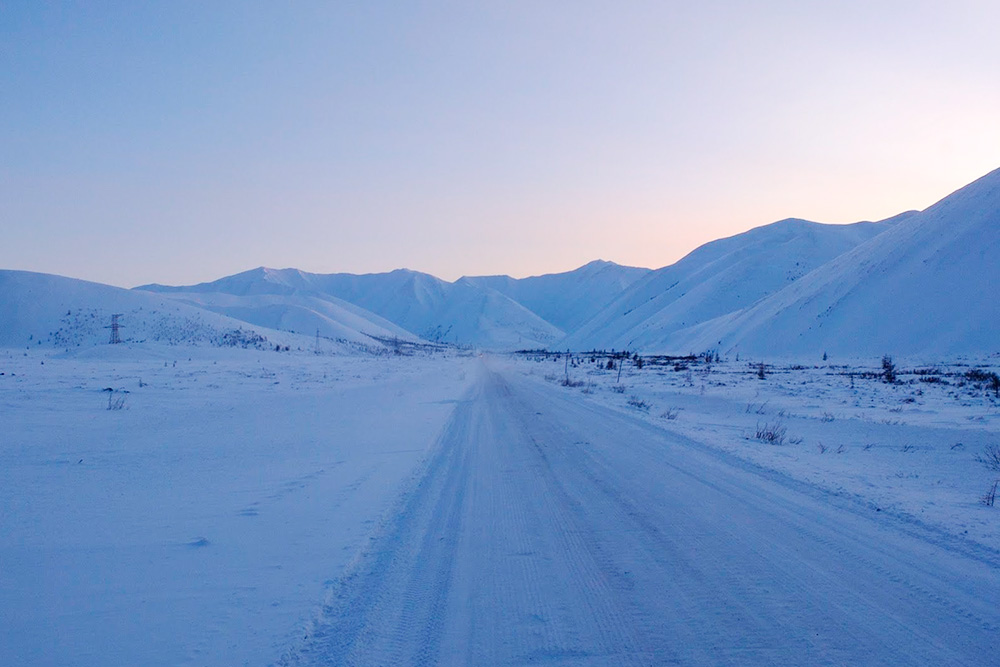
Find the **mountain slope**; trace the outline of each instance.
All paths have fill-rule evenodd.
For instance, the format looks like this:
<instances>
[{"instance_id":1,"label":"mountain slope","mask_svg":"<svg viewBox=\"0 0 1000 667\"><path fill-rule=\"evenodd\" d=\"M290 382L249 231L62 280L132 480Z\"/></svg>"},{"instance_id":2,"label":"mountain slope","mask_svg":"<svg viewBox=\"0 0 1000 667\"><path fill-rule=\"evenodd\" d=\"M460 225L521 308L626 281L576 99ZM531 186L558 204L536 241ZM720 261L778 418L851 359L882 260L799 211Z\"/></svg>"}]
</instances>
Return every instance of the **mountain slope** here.
<instances>
[{"instance_id":1,"label":"mountain slope","mask_svg":"<svg viewBox=\"0 0 1000 667\"><path fill-rule=\"evenodd\" d=\"M313 275L293 269L273 269L264 267L254 269L224 277L214 281L187 286L171 286L159 284L142 285L134 288L135 290L165 293L214 293L241 296L287 294L313 290L311 281Z\"/></svg>"},{"instance_id":2,"label":"mountain slope","mask_svg":"<svg viewBox=\"0 0 1000 667\"><path fill-rule=\"evenodd\" d=\"M605 348L647 350L651 351L666 348L676 332L725 314L740 310L796 281L808 272L907 218L912 212L878 223L865 222L848 225L829 225L794 219L787 219L702 245L674 264L652 272L637 281L600 313L559 344L574 349Z\"/></svg>"},{"instance_id":3,"label":"mountain slope","mask_svg":"<svg viewBox=\"0 0 1000 667\"><path fill-rule=\"evenodd\" d=\"M378 314L427 340L478 346L495 349L508 349L546 346L562 337L562 331L508 297L492 289L481 287L466 279L450 283L424 273L401 269L389 273L360 275L336 274L314 276L316 287Z\"/></svg>"},{"instance_id":4,"label":"mountain slope","mask_svg":"<svg viewBox=\"0 0 1000 667\"><path fill-rule=\"evenodd\" d=\"M208 283L187 287L144 286L140 289L178 294L225 293L238 296L275 295L286 299L308 297L323 299L333 298L353 305L426 340L501 349L547 346L563 336L563 332L503 294L462 279L450 284L428 274L403 269L381 274L312 274L293 269L274 269L260 268Z\"/></svg>"},{"instance_id":5,"label":"mountain slope","mask_svg":"<svg viewBox=\"0 0 1000 667\"><path fill-rule=\"evenodd\" d=\"M745 311L725 316L684 333L676 338L677 347L710 346L747 353L786 356L817 355L825 351L844 355L984 353L1000 352L1000 258L1000 168L834 260Z\"/></svg>"},{"instance_id":6,"label":"mountain slope","mask_svg":"<svg viewBox=\"0 0 1000 667\"><path fill-rule=\"evenodd\" d=\"M277 295L273 294L250 294L242 296L218 292L168 292L164 296L259 326L308 335L318 334L324 338L370 345L374 340L398 339L415 343L418 338L400 327L358 307L327 295L315 296L300 294Z\"/></svg>"},{"instance_id":7,"label":"mountain slope","mask_svg":"<svg viewBox=\"0 0 1000 667\"><path fill-rule=\"evenodd\" d=\"M601 260L596 260L572 271L517 279L505 275L468 277L463 279L475 285L493 289L511 298L547 321L564 331L571 332L593 317L638 279L649 273L650 269L624 266Z\"/></svg>"},{"instance_id":8,"label":"mountain slope","mask_svg":"<svg viewBox=\"0 0 1000 667\"><path fill-rule=\"evenodd\" d=\"M0 270L0 347L43 346L68 349L106 344L111 336L108 327L113 313L121 313L121 339L127 343L156 343L248 347L269 349L276 345L297 345L309 340L253 326L240 321L158 296L86 281L33 272Z\"/></svg>"}]
</instances>

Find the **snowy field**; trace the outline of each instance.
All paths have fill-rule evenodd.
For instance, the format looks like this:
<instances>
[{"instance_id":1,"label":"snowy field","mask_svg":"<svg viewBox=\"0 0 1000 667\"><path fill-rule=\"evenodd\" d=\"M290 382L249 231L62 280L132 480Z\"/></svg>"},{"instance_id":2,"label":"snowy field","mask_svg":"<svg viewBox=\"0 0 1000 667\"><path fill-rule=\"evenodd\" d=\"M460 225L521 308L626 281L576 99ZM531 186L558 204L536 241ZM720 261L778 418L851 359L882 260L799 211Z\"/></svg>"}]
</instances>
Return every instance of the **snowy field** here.
<instances>
[{"instance_id":1,"label":"snowy field","mask_svg":"<svg viewBox=\"0 0 1000 667\"><path fill-rule=\"evenodd\" d=\"M99 346L68 355L19 350L0 353L0 665L251 665L540 664L552 665L691 664L991 664L1000 649L1000 509L980 501L999 472L980 461L1000 439L999 400L967 372L991 364L898 367L899 384L882 383L877 359L866 366L765 367L763 380L747 362L688 363L607 369L607 359L458 354L354 357L167 346ZM778 434L770 443L757 438L758 429Z\"/></svg>"},{"instance_id":2,"label":"snowy field","mask_svg":"<svg viewBox=\"0 0 1000 667\"><path fill-rule=\"evenodd\" d=\"M567 371L571 386L566 386L566 356L516 357L519 370L581 395L581 399L601 403L739 458L818 487L832 494L969 543L1000 551L1000 504L988 508L982 501L1000 475L1000 425L1000 399L992 382L977 375L1000 371L1000 356L938 362L894 360L898 382L886 384L881 359L856 360L850 363L765 364L763 380L759 376L759 362L680 360L640 367L628 359L620 369L607 369L608 356L574 355Z\"/></svg>"},{"instance_id":3,"label":"snowy field","mask_svg":"<svg viewBox=\"0 0 1000 667\"><path fill-rule=\"evenodd\" d=\"M165 346L134 350L121 346L101 346L66 359L39 352L0 350L0 665L252 665L272 663L298 633L322 597L324 586L352 559L438 433L469 381L469 358L355 358Z\"/></svg>"}]
</instances>

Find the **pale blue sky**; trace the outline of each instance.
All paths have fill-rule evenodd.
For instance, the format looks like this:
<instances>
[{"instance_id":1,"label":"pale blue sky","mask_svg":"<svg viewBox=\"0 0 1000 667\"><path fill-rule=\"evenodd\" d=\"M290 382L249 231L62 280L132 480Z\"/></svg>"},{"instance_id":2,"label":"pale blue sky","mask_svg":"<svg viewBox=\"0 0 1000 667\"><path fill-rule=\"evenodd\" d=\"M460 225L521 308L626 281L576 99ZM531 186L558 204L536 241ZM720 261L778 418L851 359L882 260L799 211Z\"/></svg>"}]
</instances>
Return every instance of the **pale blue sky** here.
<instances>
[{"instance_id":1,"label":"pale blue sky","mask_svg":"<svg viewBox=\"0 0 1000 667\"><path fill-rule=\"evenodd\" d=\"M596 258L656 268L707 241L792 215L830 223L874 219L925 206L1000 165L1000 2L768 2L280 3L276 2L46 3L0 1L0 267L44 271L122 285L199 282L261 265L325 272L367 272L409 267L452 279L464 274L507 273L518 276L566 270Z\"/></svg>"}]
</instances>

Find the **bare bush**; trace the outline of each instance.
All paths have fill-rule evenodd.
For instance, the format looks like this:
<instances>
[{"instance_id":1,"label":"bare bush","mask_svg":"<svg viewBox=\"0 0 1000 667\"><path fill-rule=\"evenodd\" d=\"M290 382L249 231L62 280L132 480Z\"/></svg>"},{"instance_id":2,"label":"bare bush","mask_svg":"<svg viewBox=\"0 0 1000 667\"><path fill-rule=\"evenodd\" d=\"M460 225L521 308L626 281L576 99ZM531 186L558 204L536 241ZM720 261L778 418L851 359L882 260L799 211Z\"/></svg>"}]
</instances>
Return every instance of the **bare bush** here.
<instances>
[{"instance_id":1,"label":"bare bush","mask_svg":"<svg viewBox=\"0 0 1000 667\"><path fill-rule=\"evenodd\" d=\"M758 422L755 431L754 438L765 443L775 445L780 445L784 444L787 428L783 425L777 422L772 424Z\"/></svg>"},{"instance_id":2,"label":"bare bush","mask_svg":"<svg viewBox=\"0 0 1000 667\"><path fill-rule=\"evenodd\" d=\"M991 470L1000 472L1000 445L995 444L991 444L986 446L981 454L976 455L975 460Z\"/></svg>"},{"instance_id":3,"label":"bare bush","mask_svg":"<svg viewBox=\"0 0 1000 667\"><path fill-rule=\"evenodd\" d=\"M989 507L994 507L998 488L1000 485L1000 480L995 480L989 490L980 499L983 504Z\"/></svg>"},{"instance_id":4,"label":"bare bush","mask_svg":"<svg viewBox=\"0 0 1000 667\"><path fill-rule=\"evenodd\" d=\"M984 385L990 390L994 392L995 397L1000 398L1000 375L991 371L985 371L981 369L973 369L965 373L966 379L979 385Z\"/></svg>"},{"instance_id":5,"label":"bare bush","mask_svg":"<svg viewBox=\"0 0 1000 667\"><path fill-rule=\"evenodd\" d=\"M126 406L126 398L129 391L123 390L116 390L110 387L103 390L108 393L108 403L107 410L114 411L123 410Z\"/></svg>"},{"instance_id":6,"label":"bare bush","mask_svg":"<svg viewBox=\"0 0 1000 667\"><path fill-rule=\"evenodd\" d=\"M627 403L630 406L640 410L647 411L651 408L650 404L636 396L633 395L628 398Z\"/></svg>"},{"instance_id":7,"label":"bare bush","mask_svg":"<svg viewBox=\"0 0 1000 667\"><path fill-rule=\"evenodd\" d=\"M620 385L616 384L610 388L612 392L620 394L624 393L626 389L624 385Z\"/></svg>"},{"instance_id":8,"label":"bare bush","mask_svg":"<svg viewBox=\"0 0 1000 667\"><path fill-rule=\"evenodd\" d=\"M675 420L679 413L679 409L674 407L669 407L661 413L660 417L664 419L671 420Z\"/></svg>"}]
</instances>

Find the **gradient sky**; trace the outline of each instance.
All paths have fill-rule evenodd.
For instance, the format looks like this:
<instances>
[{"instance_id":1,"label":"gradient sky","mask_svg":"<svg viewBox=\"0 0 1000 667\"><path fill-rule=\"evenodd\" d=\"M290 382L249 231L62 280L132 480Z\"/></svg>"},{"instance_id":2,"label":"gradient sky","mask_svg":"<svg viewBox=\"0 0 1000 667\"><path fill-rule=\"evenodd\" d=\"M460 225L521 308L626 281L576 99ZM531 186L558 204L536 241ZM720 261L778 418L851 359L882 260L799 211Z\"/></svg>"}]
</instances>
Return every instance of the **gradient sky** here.
<instances>
[{"instance_id":1,"label":"gradient sky","mask_svg":"<svg viewBox=\"0 0 1000 667\"><path fill-rule=\"evenodd\" d=\"M322 272L371 272L406 267L453 279L464 274L508 273L517 276L567 270L597 258L653 268L669 264L704 242L790 216L835 223L884 218L907 209L922 208L1000 165L1000 2L802 2L292 2L41 3L0 1L0 267L41 271L121 285L200 282L262 265Z\"/></svg>"}]
</instances>

